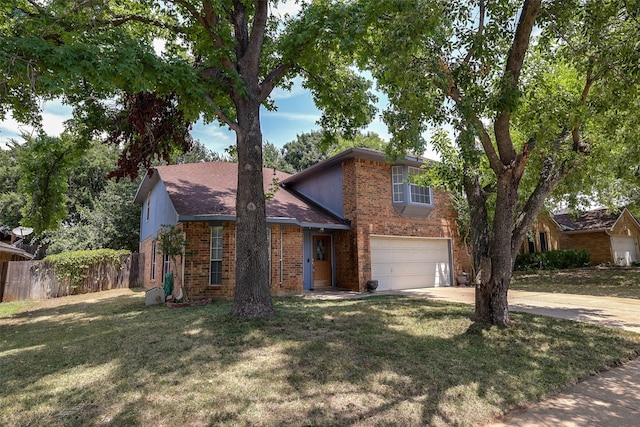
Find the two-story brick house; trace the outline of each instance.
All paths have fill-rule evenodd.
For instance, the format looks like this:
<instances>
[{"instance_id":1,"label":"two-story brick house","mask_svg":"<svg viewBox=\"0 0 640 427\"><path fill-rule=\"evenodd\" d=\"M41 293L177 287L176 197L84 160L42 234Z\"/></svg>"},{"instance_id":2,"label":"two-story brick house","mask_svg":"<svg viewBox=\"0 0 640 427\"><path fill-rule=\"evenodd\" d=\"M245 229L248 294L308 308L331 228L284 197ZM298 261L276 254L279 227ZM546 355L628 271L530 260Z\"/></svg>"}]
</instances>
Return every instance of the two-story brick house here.
<instances>
[{"instance_id":1,"label":"two-story brick house","mask_svg":"<svg viewBox=\"0 0 640 427\"><path fill-rule=\"evenodd\" d=\"M380 290L444 286L454 284L454 276L470 268L468 252L460 242L454 213L448 206L446 193L412 184L409 175L420 173L424 160L408 157L389 163L383 153L366 149L350 149L293 176L270 169L264 169L264 190L274 196L267 201L267 234L270 244L271 289L274 294L301 293L306 290L331 288L364 291L369 280L378 280ZM191 296L233 296L235 276L235 200L237 177L237 164L212 162L156 167L143 179L134 200L142 206L140 251L145 254L145 287L162 286L163 272L178 268ZM177 225L183 229L189 242L185 259L175 266L157 252L154 241L162 224ZM278 184L275 192L274 177Z\"/></svg>"}]
</instances>

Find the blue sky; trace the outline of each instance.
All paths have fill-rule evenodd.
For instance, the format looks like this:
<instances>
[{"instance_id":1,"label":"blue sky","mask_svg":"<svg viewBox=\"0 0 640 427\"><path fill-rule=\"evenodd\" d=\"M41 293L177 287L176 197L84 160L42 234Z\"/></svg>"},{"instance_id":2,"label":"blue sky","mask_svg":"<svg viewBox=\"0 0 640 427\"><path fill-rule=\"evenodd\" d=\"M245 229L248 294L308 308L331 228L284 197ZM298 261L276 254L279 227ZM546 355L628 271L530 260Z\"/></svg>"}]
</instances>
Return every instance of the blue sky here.
<instances>
[{"instance_id":1,"label":"blue sky","mask_svg":"<svg viewBox=\"0 0 640 427\"><path fill-rule=\"evenodd\" d=\"M316 123L320 116L320 111L316 109L310 93L297 82L290 92L277 88L272 95L279 110L275 111L262 110L262 127L264 140L272 143L279 147L295 139L297 135L319 129ZM205 125L200 121L194 125L192 136L200 141L213 151L222 152L229 146L235 143L235 133L229 130L226 126L221 127L216 123ZM43 126L46 133L53 136L59 135L64 130L64 121L71 117L71 107L67 106L56 100L43 104ZM21 141L21 132L32 133L33 129L10 118L0 122L0 145L4 146L8 140L12 138ZM388 140L389 136L387 128L380 120L376 120L366 129L378 133L383 139Z\"/></svg>"}]
</instances>

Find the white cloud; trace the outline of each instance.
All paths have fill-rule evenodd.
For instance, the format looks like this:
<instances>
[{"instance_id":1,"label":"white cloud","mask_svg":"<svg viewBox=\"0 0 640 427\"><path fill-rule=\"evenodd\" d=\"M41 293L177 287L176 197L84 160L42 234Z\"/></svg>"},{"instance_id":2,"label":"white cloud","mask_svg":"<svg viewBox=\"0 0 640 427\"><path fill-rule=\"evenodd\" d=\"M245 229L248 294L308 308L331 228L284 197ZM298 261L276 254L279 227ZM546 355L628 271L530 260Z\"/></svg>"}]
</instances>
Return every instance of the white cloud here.
<instances>
[{"instance_id":1,"label":"white cloud","mask_svg":"<svg viewBox=\"0 0 640 427\"><path fill-rule=\"evenodd\" d=\"M272 116L276 119L295 121L298 121L314 123L320 118L320 114L313 114L297 113L278 111L267 111L263 113L263 116L268 117L272 117Z\"/></svg>"},{"instance_id":2,"label":"white cloud","mask_svg":"<svg viewBox=\"0 0 640 427\"><path fill-rule=\"evenodd\" d=\"M278 17L283 17L288 14L288 15L292 16L298 13L302 8L301 4L300 4L299 0L286 0L284 1L280 1L276 6L271 8L271 14Z\"/></svg>"},{"instance_id":3,"label":"white cloud","mask_svg":"<svg viewBox=\"0 0 640 427\"><path fill-rule=\"evenodd\" d=\"M274 100L279 100L286 99L301 95L306 95L310 92L308 90L302 87L302 79L299 77L295 77L293 80L294 83L290 91L283 88L277 87L272 91L271 96Z\"/></svg>"},{"instance_id":4,"label":"white cloud","mask_svg":"<svg viewBox=\"0 0 640 427\"><path fill-rule=\"evenodd\" d=\"M63 104L58 100L43 103L42 124L42 128L47 135L52 136L59 136L64 130L64 122L71 118L72 108ZM10 114L9 117L0 123L0 146L6 147L7 142L11 139L22 141L22 134L35 135L38 131L32 126L20 123L14 119Z\"/></svg>"}]
</instances>

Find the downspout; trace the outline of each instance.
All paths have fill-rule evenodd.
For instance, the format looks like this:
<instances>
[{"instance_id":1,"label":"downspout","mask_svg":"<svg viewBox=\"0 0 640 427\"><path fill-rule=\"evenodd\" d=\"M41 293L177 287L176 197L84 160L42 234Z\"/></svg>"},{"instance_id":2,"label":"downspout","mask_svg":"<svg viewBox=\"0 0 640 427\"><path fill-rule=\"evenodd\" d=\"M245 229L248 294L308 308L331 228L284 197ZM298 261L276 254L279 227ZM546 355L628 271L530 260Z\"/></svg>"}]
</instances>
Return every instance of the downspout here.
<instances>
[{"instance_id":1,"label":"downspout","mask_svg":"<svg viewBox=\"0 0 640 427\"><path fill-rule=\"evenodd\" d=\"M279 262L280 266L280 286L282 286L283 282L283 228L281 224L280 227L280 258Z\"/></svg>"},{"instance_id":2,"label":"downspout","mask_svg":"<svg viewBox=\"0 0 640 427\"><path fill-rule=\"evenodd\" d=\"M184 244L182 248L181 265L181 285L184 292L185 286L184 288L185 278L185 261L186 249ZM186 234L183 230L183 234L186 242Z\"/></svg>"}]
</instances>

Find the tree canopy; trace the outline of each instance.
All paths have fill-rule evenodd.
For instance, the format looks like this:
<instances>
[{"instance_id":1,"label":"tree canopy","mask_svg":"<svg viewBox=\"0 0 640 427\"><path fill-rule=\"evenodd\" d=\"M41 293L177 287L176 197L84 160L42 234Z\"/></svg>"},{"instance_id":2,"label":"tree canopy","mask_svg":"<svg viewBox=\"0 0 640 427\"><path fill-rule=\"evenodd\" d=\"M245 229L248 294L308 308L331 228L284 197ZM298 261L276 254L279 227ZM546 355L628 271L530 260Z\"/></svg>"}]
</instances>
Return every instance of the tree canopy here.
<instances>
[{"instance_id":1,"label":"tree canopy","mask_svg":"<svg viewBox=\"0 0 640 427\"><path fill-rule=\"evenodd\" d=\"M382 116L393 135L390 153L422 152L426 130L432 133L431 143L442 153L441 182L465 191L469 208L475 267L478 272L476 295L476 320L508 325L507 292L515 258L525 235L548 197L556 187L559 194L597 189L599 177L611 176L610 162L637 151L628 143L638 138L634 112L640 75L639 24L637 3L618 0L597 1L485 0L472 1L400 0L315 1L298 19L308 35L319 38L318 45L331 45L344 56L353 58L354 65L370 73L390 101ZM333 32L316 31L320 20L332 22ZM621 165L628 177L635 172L633 166ZM565 187L557 187L566 177Z\"/></svg>"},{"instance_id":2,"label":"tree canopy","mask_svg":"<svg viewBox=\"0 0 640 427\"><path fill-rule=\"evenodd\" d=\"M232 314L243 317L272 316L274 312L269 294L267 244L264 228L266 224L262 178L262 135L260 127L261 107L274 108L270 95L276 85L288 87L294 75L301 74L323 114L320 122L328 134L342 129L348 134L369 121L373 113L368 82L341 59L318 56L301 68L297 60L305 54L309 59L315 48L314 40L289 36L269 11L269 6L278 2L263 0L231 0L67 1L60 2L8 0L0 10L0 21L4 36L0 41L0 68L3 72L0 88L0 119L10 110L18 121L38 122L39 100L56 97L73 106L76 126L85 137L108 130L110 141L124 146L116 177L136 176L139 164L148 168L156 158L168 158L176 146L185 151L191 144L188 133L191 124L200 117L206 123L217 122L235 131L239 168L236 204L237 220L236 292ZM154 42L164 42L164 50L156 52Z\"/></svg>"}]
</instances>

